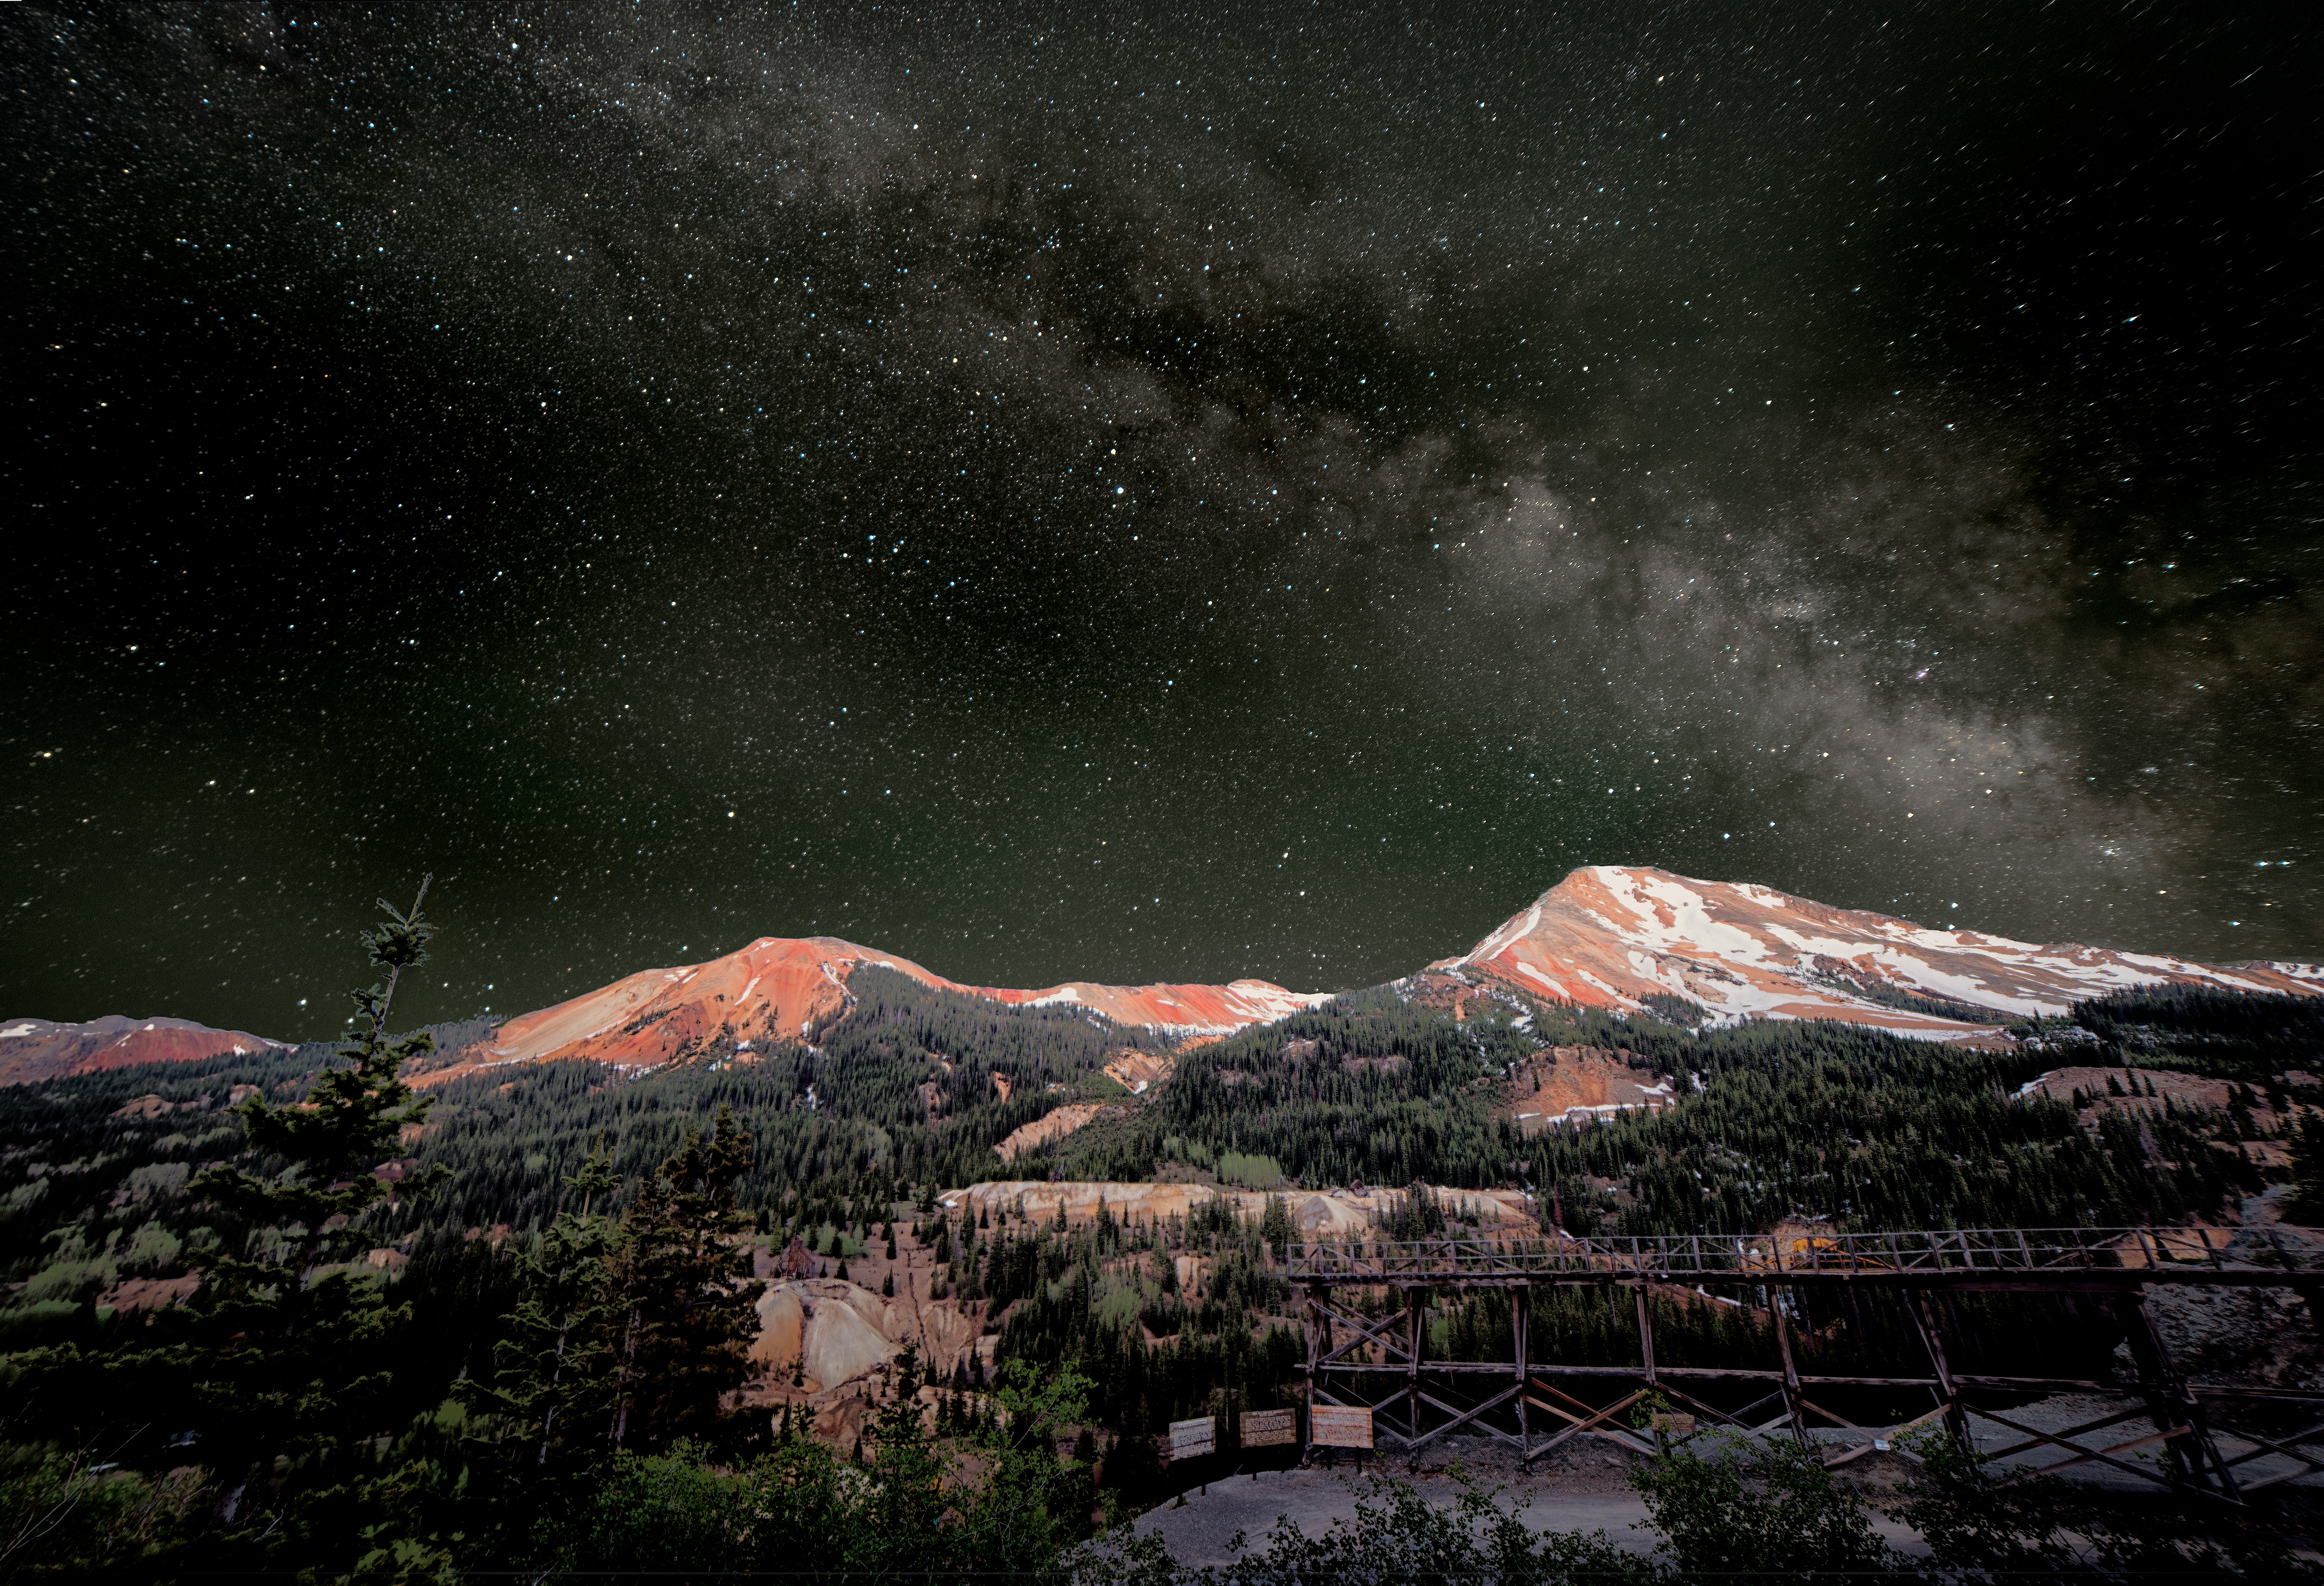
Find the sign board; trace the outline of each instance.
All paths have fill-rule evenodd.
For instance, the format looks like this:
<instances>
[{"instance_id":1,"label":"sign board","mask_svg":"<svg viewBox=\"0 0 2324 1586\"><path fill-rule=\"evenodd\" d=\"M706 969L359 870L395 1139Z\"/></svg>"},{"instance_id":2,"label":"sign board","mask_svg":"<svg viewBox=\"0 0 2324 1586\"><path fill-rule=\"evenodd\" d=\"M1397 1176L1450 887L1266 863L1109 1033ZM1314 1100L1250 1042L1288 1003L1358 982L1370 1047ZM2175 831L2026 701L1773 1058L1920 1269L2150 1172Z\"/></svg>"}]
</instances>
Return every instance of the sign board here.
<instances>
[{"instance_id":1,"label":"sign board","mask_svg":"<svg viewBox=\"0 0 2324 1586\"><path fill-rule=\"evenodd\" d=\"M1652 1431L1666 1435L1684 1438L1693 1436L1697 1428L1697 1418L1691 1414L1656 1413L1651 1416L1650 1426Z\"/></svg>"},{"instance_id":2,"label":"sign board","mask_svg":"<svg viewBox=\"0 0 2324 1586\"><path fill-rule=\"evenodd\" d=\"M1175 1461L1212 1454L1215 1446L1215 1423L1211 1417L1171 1423L1168 1428L1170 1458Z\"/></svg>"},{"instance_id":3,"label":"sign board","mask_svg":"<svg viewBox=\"0 0 2324 1586\"><path fill-rule=\"evenodd\" d=\"M1273 1410L1245 1410L1240 1416L1240 1443L1243 1449L1293 1444L1296 1440L1296 1411L1290 1409Z\"/></svg>"},{"instance_id":4,"label":"sign board","mask_svg":"<svg viewBox=\"0 0 2324 1586\"><path fill-rule=\"evenodd\" d=\"M1309 1415L1312 1443L1317 1446L1370 1450L1374 1447L1372 1412L1370 1408L1353 1408L1316 1405L1310 1407Z\"/></svg>"}]
</instances>

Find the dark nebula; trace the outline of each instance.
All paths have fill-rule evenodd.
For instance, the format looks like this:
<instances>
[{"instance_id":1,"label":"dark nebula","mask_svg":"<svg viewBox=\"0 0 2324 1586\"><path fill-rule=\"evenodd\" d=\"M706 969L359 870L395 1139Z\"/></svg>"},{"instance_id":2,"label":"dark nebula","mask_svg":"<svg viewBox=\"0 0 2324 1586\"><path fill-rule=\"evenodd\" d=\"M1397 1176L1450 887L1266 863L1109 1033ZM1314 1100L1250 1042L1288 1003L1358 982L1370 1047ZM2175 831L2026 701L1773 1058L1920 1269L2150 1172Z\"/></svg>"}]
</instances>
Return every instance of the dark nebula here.
<instances>
[{"instance_id":1,"label":"dark nebula","mask_svg":"<svg viewBox=\"0 0 2324 1586\"><path fill-rule=\"evenodd\" d=\"M164 1013L283 1037L337 1027L355 925L433 870L443 952L415 1017L535 1008L645 966L719 954L761 935L840 934L986 983L1266 977L1302 989L1370 983L1460 949L1580 862L1646 862L1940 923L2229 959L2314 955L2324 935L2324 557L2319 554L2318 24L2311 7L1925 5L1160 10L901 6L5 6L12 397L0 1013Z\"/></svg>"}]
</instances>

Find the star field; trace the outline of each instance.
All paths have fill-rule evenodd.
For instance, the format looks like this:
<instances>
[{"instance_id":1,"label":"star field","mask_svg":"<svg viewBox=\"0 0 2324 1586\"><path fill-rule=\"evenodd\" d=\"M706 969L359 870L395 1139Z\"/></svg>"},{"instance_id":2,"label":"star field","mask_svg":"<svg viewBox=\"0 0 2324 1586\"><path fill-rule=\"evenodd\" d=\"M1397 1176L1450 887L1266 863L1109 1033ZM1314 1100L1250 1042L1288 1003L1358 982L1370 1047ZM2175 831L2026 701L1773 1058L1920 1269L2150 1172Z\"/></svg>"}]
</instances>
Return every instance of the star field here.
<instances>
[{"instance_id":1,"label":"star field","mask_svg":"<svg viewBox=\"0 0 2324 1586\"><path fill-rule=\"evenodd\" d=\"M768 935L840 934L985 984L1262 976L1301 989L1369 984L1461 949L1578 863L1645 862L1943 924L2226 959L2317 954L2324 595L2317 539L2315 24L2298 12L2190 19L2144 9L1486 13L1287 6L1227 14L798 5L767 8L6 7L15 410L0 1011L62 1019L159 1012L282 1037L333 1026L354 924L432 870L445 936L418 1018L518 1011Z\"/></svg>"}]
</instances>

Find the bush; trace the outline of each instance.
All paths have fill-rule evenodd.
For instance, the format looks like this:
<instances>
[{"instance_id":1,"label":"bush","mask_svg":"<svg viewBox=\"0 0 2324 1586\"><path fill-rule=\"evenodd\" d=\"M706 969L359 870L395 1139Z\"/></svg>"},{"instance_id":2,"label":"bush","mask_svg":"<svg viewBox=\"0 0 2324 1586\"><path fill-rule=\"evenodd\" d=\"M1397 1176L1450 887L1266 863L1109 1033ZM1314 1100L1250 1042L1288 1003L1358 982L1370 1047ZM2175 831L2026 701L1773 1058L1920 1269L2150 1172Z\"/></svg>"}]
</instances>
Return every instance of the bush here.
<instances>
[{"instance_id":1,"label":"bush","mask_svg":"<svg viewBox=\"0 0 2324 1586\"><path fill-rule=\"evenodd\" d=\"M47 1300L18 1305L0 1313L0 1354L11 1354L66 1342L89 1332L96 1322L92 1306L68 1300Z\"/></svg>"},{"instance_id":2,"label":"bush","mask_svg":"<svg viewBox=\"0 0 2324 1586\"><path fill-rule=\"evenodd\" d=\"M1762 1575L1794 1580L1896 1572L1900 1563L1877 1531L1861 1495L1841 1477L1824 1467L1817 1452L1786 1437L1755 1443L1731 1434L1712 1441L1708 1456L1684 1445L1632 1470L1630 1480L1647 1504L1652 1526L1664 1535L1666 1554L1683 1574Z\"/></svg>"},{"instance_id":3,"label":"bush","mask_svg":"<svg viewBox=\"0 0 2324 1586\"><path fill-rule=\"evenodd\" d=\"M1365 1582L1369 1586L1407 1586L1452 1581L1491 1581L1499 1586L1615 1586L1657 1581L1664 1573L1650 1561L1627 1553L1603 1535L1531 1531L1521 1520L1523 1502L1506 1509L1496 1500L1502 1489L1483 1489L1455 1467L1461 1494L1450 1507L1434 1507L1406 1482L1374 1478L1356 1498L1353 1519L1336 1521L1322 1536L1310 1538L1290 1519L1278 1520L1260 1551L1250 1552L1240 1534L1230 1545L1239 1556L1222 1571L1174 1570L1153 1535L1093 1546L1075 1560L1075 1586L1163 1586L1167 1583L1208 1586L1308 1586L1320 1582Z\"/></svg>"},{"instance_id":4,"label":"bush","mask_svg":"<svg viewBox=\"0 0 2324 1586\"><path fill-rule=\"evenodd\" d=\"M1904 1501L1888 1516L1921 1534L1941 1574L1954 1579L2056 1575L2113 1579L2156 1576L2315 1581L2324 1577L2313 1561L2293 1557L2282 1536L2259 1524L2263 1517L2209 1508L2196 1513L2158 1494L2130 1497L2061 1478L2006 1468L2001 1471L1948 1434L1929 1432L1908 1440L1923 1462L1923 1475L1904 1489Z\"/></svg>"},{"instance_id":5,"label":"bush","mask_svg":"<svg viewBox=\"0 0 2324 1586\"><path fill-rule=\"evenodd\" d=\"M100 1574L144 1573L134 1566L169 1553L182 1543L185 1526L206 1490L200 1473L186 1471L152 1477L115 1470L87 1451L72 1453L19 1446L0 1450L0 1578L14 1581L88 1580Z\"/></svg>"}]
</instances>

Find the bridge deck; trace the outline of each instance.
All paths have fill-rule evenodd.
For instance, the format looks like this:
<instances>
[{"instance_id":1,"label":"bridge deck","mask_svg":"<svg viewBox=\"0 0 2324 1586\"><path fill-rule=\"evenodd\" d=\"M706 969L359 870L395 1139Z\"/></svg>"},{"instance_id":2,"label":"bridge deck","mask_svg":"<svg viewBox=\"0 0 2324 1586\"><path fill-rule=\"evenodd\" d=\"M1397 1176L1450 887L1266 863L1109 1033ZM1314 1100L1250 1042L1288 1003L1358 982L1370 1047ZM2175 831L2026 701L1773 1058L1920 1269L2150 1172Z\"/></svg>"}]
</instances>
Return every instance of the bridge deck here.
<instances>
[{"instance_id":1,"label":"bridge deck","mask_svg":"<svg viewBox=\"0 0 2324 1586\"><path fill-rule=\"evenodd\" d=\"M2324 1282L2324 1258L2269 1236L2269 1231L2192 1228L1968 1229L1740 1236L1686 1235L1614 1238L1451 1236L1409 1241L1318 1241L1294 1246L1286 1273L1292 1282L1323 1286L1344 1285L1523 1286L1647 1281L1693 1284L1883 1283L1940 1287L2127 1287L2153 1284L2307 1286Z\"/></svg>"}]
</instances>

